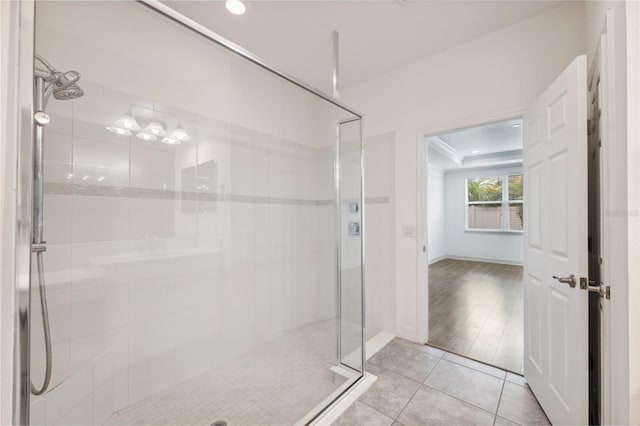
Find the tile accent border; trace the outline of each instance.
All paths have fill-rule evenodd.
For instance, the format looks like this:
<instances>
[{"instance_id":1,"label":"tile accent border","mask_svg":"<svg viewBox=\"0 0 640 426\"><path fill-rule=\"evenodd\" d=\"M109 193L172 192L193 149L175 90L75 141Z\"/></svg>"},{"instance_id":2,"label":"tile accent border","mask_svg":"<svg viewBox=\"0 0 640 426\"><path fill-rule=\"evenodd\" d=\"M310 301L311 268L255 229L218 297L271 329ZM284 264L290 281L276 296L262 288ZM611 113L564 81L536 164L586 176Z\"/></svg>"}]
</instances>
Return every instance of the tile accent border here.
<instances>
[{"instance_id":1,"label":"tile accent border","mask_svg":"<svg viewBox=\"0 0 640 426\"><path fill-rule=\"evenodd\" d=\"M127 187L92 185L87 185L68 183L45 182L44 194L103 197L149 199L159 199L193 201L211 201L237 203L270 204L310 206L328 206L335 205L335 200L315 200L281 197L257 196L209 192L182 191ZM365 197L365 204L384 204L389 203L389 196L381 196L377 197Z\"/></svg>"}]
</instances>

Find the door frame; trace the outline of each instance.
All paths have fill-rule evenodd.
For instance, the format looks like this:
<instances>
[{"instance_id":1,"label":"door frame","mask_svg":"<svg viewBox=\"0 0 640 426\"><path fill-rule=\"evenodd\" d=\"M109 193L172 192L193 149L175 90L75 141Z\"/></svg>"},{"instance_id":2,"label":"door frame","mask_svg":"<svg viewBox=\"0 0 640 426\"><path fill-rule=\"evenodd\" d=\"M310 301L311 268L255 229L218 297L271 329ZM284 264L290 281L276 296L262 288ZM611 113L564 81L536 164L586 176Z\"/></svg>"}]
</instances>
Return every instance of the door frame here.
<instances>
[{"instance_id":1,"label":"door frame","mask_svg":"<svg viewBox=\"0 0 640 426\"><path fill-rule=\"evenodd\" d=\"M616 91L614 52L616 46L613 35L615 22L613 11L608 9L603 23L600 36L606 35L606 45L599 47L599 51L595 58L588 58L588 77L590 77L594 67L598 67L603 82L600 97L602 104L602 163L601 173L604 178L600 191L602 222L602 257L606 265L602 278L606 285L611 285L612 292L621 291L626 293L622 280L616 284L613 280L622 278L624 271L615 270L615 266L622 263L616 259L627 259L628 250L611 239L611 227L619 228L615 212L620 213L616 208L628 187L614 184L622 178L617 171L626 170L626 145L621 148L619 142L622 135L617 135L615 125L610 118L616 114L616 102L614 98ZM469 118L448 126L425 126L416 132L416 178L416 268L417 286L416 290L417 342L424 344L429 340L428 288L428 254L423 252L423 247L428 247L427 207L428 169L428 152L425 141L427 137L489 123L523 117L526 107L496 114ZM613 371L611 365L629 366L629 347L622 344L625 340L622 330L627 330L629 317L624 315L624 299L613 296L601 315L602 340L601 345L601 379L600 414L601 424L607 424L626 417L630 414L612 412L626 405L618 397L629 398L628 388L621 376Z\"/></svg>"},{"instance_id":2,"label":"door frame","mask_svg":"<svg viewBox=\"0 0 640 426\"><path fill-rule=\"evenodd\" d=\"M416 166L417 170L416 201L416 274L417 279L416 298L417 326L417 338L419 343L425 344L429 337L429 313L428 288L429 290L428 273L428 254L423 251L423 247L428 247L428 228L427 224L428 210L427 200L428 178L428 151L426 147L426 138L442 134L498 122L521 118L526 113L526 108L505 111L503 113L488 115L482 115L459 121L452 125L431 128L426 126L419 130L416 135Z\"/></svg>"}]
</instances>

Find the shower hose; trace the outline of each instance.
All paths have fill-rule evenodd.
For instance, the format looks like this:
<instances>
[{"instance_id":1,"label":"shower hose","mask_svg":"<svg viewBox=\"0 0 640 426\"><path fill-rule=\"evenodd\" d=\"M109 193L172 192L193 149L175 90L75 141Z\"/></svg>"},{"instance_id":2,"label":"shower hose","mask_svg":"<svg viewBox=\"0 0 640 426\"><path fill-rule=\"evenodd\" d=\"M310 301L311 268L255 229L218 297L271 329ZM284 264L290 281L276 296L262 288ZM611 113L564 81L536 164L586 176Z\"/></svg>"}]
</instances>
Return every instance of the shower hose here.
<instances>
[{"instance_id":1,"label":"shower hose","mask_svg":"<svg viewBox=\"0 0 640 426\"><path fill-rule=\"evenodd\" d=\"M51 340L46 293L44 278L43 255L43 251L37 251L36 256L37 266L38 284L43 328L45 344L46 358L45 374L44 381L41 388L36 388L31 379L30 382L31 393L35 395L42 395L46 390L50 384L52 368L52 355Z\"/></svg>"}]
</instances>

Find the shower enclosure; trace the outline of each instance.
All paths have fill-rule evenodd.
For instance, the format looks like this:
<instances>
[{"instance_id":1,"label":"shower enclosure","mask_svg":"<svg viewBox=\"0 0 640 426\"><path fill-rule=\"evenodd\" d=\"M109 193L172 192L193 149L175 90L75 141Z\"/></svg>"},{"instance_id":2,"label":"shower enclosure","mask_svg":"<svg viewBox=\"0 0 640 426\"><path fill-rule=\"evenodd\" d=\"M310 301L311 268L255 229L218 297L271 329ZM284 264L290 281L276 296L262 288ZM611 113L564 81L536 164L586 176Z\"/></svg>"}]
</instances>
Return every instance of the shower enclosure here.
<instances>
[{"instance_id":1,"label":"shower enclosure","mask_svg":"<svg viewBox=\"0 0 640 426\"><path fill-rule=\"evenodd\" d=\"M28 215L21 218L31 231L17 244L31 261L31 279L19 283L19 349L16 362L16 423L47 424L211 424L219 420L232 424L305 424L317 419L321 412L364 376L363 227L361 116L334 100L276 71L249 53L157 2L41 2L25 3L25 27L35 32L31 68L33 100L28 106L33 129L23 133L21 151L30 158L20 164L20 193ZM46 103L38 95L49 92Z\"/></svg>"}]
</instances>

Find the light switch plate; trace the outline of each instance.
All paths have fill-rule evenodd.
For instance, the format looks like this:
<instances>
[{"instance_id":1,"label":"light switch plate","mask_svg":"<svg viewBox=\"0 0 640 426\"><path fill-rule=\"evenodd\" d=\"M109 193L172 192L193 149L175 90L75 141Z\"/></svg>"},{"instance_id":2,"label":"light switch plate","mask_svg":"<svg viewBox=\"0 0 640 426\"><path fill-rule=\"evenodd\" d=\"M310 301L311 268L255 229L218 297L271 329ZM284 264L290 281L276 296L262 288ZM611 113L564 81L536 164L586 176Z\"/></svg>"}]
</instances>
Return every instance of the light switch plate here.
<instances>
[{"instance_id":1,"label":"light switch plate","mask_svg":"<svg viewBox=\"0 0 640 426\"><path fill-rule=\"evenodd\" d=\"M415 238L415 227L412 225L402 225L402 236L406 237Z\"/></svg>"}]
</instances>

